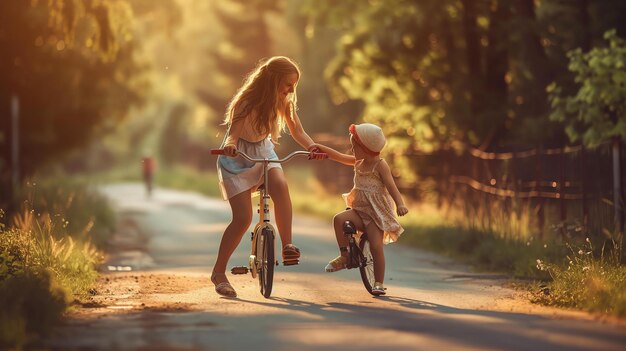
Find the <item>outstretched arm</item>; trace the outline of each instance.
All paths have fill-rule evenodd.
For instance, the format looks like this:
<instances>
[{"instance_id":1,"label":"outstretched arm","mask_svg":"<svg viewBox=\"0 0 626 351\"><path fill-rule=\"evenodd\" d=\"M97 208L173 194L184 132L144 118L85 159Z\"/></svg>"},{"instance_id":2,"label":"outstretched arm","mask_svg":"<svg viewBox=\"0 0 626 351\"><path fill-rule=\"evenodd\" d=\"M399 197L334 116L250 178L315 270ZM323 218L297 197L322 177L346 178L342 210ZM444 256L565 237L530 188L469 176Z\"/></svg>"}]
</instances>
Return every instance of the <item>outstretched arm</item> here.
<instances>
[{"instance_id":1,"label":"outstretched arm","mask_svg":"<svg viewBox=\"0 0 626 351\"><path fill-rule=\"evenodd\" d=\"M331 160L347 165L354 166L356 161L354 155L345 154L338 151L325 145L319 144L313 144L316 146L323 152L328 154L328 156Z\"/></svg>"},{"instance_id":2,"label":"outstretched arm","mask_svg":"<svg viewBox=\"0 0 626 351\"><path fill-rule=\"evenodd\" d=\"M400 216L404 216L408 211L408 210L404 203L401 195L396 185L392 175L391 170L389 166L383 158L380 162L377 168L381 176L382 181L385 186L393 199L396 205L397 209L397 214Z\"/></svg>"},{"instance_id":3,"label":"outstretched arm","mask_svg":"<svg viewBox=\"0 0 626 351\"><path fill-rule=\"evenodd\" d=\"M302 125L296 112L294 111L288 106L286 109L285 114L286 118L285 119L287 126L294 140L304 148L310 151L315 144L311 137L307 134Z\"/></svg>"}]
</instances>

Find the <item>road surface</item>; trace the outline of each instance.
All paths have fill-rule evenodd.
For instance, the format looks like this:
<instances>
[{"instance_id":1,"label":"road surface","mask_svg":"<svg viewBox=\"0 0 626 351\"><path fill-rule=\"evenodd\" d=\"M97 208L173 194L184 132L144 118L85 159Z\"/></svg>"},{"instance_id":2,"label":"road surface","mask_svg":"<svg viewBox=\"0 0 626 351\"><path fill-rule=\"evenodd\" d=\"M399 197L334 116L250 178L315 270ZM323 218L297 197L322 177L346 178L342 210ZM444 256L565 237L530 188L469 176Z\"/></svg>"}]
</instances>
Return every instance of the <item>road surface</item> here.
<instances>
[{"instance_id":1,"label":"road surface","mask_svg":"<svg viewBox=\"0 0 626 351\"><path fill-rule=\"evenodd\" d=\"M299 266L277 266L272 298L264 299L259 292L257 282L248 276L228 276L239 296L235 299L223 298L216 294L209 279L221 235L231 215L227 202L190 193L157 189L151 199L145 198L142 184L114 184L101 189L111 199L120 217L120 227L113 243L116 250L107 261L94 297L71 313L64 325L36 346L51 350L278 350L377 350L626 350L626 324L618 320L595 317L589 314L545 308L528 303L522 292L507 288L507 278L498 275L473 273L468 268L436 255L397 244L387 246L386 296L374 298L364 290L357 270L328 273L323 272L325 264L338 253L329 221L299 216L294 219L294 241L304 253ZM250 243L247 234L229 264L243 266L246 262Z\"/></svg>"}]
</instances>

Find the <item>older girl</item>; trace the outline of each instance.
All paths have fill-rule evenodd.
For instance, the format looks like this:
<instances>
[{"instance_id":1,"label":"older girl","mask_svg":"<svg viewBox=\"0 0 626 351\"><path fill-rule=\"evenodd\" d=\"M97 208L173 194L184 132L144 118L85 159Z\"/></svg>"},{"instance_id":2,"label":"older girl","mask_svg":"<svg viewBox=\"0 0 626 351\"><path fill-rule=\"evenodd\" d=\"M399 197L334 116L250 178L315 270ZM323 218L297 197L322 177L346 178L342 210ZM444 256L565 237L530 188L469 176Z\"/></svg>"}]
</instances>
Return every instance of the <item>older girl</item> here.
<instances>
[{"instance_id":1,"label":"older girl","mask_svg":"<svg viewBox=\"0 0 626 351\"><path fill-rule=\"evenodd\" d=\"M251 193L262 181L262 165L249 162L236 154L240 150L254 158L264 158L277 159L274 147L286 126L296 142L311 152L317 148L313 141L304 130L296 113L297 107L296 87L300 78L300 71L297 65L288 57L278 56L261 62L249 75L230 103L225 118L228 129L222 147L226 156L219 156L217 164L220 188L224 199L228 200L232 211L232 220L225 230L221 240L217 259L214 266L211 279L218 294L229 297L236 297L236 292L227 280L225 272L228 261L252 221ZM292 244L292 207L287 182L280 164L270 162L268 176L270 194L275 206L275 217L282 244L282 256L285 265L297 264L300 256L300 250Z\"/></svg>"}]
</instances>

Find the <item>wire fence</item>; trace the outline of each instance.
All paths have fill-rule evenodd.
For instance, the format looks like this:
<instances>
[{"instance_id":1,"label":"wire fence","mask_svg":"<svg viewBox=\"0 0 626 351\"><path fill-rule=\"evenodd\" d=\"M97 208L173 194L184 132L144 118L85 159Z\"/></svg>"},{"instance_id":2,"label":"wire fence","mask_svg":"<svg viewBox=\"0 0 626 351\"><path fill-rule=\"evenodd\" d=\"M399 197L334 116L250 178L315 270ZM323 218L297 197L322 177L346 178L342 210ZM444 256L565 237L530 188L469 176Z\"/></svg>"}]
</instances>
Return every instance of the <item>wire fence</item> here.
<instances>
[{"instance_id":1,"label":"wire fence","mask_svg":"<svg viewBox=\"0 0 626 351\"><path fill-rule=\"evenodd\" d=\"M440 207L459 209L469 222L476 221L487 227L492 227L495 216L500 216L500 221L519 219L525 216L532 233L541 237L555 233L559 235L599 235L608 234L623 226L623 218L616 225L616 214L613 172L612 144L603 144L591 149L578 146L550 149L533 148L529 150L487 153L469 146L460 152L456 150L440 150L428 155L411 155L412 162L422 182L433 184L432 189ZM408 185L407 189L417 189L416 184ZM623 146L619 144L620 154L624 155ZM619 212L624 210L619 202ZM620 166L625 162L622 156Z\"/></svg>"}]
</instances>

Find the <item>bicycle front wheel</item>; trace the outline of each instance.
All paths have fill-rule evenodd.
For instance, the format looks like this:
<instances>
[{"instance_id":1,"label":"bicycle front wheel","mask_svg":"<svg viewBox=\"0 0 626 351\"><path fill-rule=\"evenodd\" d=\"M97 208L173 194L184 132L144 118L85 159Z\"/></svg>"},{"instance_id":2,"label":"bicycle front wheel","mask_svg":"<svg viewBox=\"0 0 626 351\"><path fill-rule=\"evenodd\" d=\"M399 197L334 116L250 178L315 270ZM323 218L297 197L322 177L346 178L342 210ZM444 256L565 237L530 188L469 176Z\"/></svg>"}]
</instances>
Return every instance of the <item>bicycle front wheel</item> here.
<instances>
[{"instance_id":1,"label":"bicycle front wheel","mask_svg":"<svg viewBox=\"0 0 626 351\"><path fill-rule=\"evenodd\" d=\"M375 284L374 267L373 257L371 252L370 245L369 241L365 233L361 235L359 243L359 249L357 252L359 263L359 269L363 284L368 292L372 295L372 288Z\"/></svg>"},{"instance_id":2,"label":"bicycle front wheel","mask_svg":"<svg viewBox=\"0 0 626 351\"><path fill-rule=\"evenodd\" d=\"M265 298L269 298L271 294L273 283L273 278L275 263L274 241L275 239L274 231L270 228L266 227L261 230L261 234L257 236L257 252L261 254L258 257L260 291Z\"/></svg>"}]
</instances>

